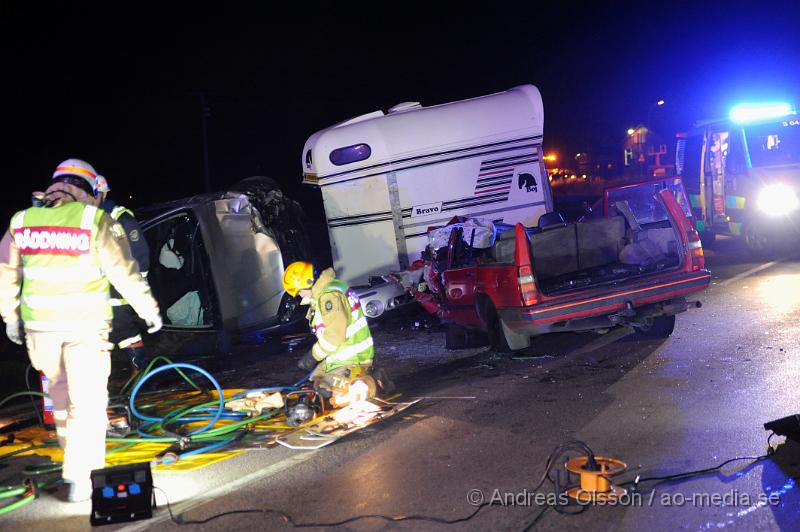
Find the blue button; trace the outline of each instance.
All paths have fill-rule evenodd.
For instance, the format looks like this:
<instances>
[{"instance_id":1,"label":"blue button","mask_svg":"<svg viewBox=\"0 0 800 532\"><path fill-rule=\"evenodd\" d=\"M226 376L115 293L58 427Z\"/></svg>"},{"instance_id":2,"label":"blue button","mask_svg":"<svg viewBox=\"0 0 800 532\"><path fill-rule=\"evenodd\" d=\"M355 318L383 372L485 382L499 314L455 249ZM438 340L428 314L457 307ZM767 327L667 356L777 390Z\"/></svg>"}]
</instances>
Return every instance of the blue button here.
<instances>
[{"instance_id":1,"label":"blue button","mask_svg":"<svg viewBox=\"0 0 800 532\"><path fill-rule=\"evenodd\" d=\"M128 490L131 495L137 495L141 493L141 488L139 484L133 483L128 486Z\"/></svg>"},{"instance_id":2,"label":"blue button","mask_svg":"<svg viewBox=\"0 0 800 532\"><path fill-rule=\"evenodd\" d=\"M112 487L107 486L102 489L102 496L105 498L114 498L115 494L115 493Z\"/></svg>"}]
</instances>

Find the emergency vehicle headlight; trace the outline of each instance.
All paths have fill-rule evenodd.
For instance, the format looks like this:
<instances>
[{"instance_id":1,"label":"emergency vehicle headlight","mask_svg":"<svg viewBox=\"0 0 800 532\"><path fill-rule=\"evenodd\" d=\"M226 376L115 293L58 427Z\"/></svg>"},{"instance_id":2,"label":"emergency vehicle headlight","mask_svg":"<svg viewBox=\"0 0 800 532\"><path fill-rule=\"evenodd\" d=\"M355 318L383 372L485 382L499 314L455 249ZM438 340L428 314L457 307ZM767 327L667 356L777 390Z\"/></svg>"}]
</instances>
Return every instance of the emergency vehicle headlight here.
<instances>
[{"instance_id":1,"label":"emergency vehicle headlight","mask_svg":"<svg viewBox=\"0 0 800 532\"><path fill-rule=\"evenodd\" d=\"M757 203L759 209L766 214L774 216L780 216L788 214L796 209L800 208L800 201L795 191L790 187L784 184L772 184L764 187L760 192Z\"/></svg>"}]
</instances>

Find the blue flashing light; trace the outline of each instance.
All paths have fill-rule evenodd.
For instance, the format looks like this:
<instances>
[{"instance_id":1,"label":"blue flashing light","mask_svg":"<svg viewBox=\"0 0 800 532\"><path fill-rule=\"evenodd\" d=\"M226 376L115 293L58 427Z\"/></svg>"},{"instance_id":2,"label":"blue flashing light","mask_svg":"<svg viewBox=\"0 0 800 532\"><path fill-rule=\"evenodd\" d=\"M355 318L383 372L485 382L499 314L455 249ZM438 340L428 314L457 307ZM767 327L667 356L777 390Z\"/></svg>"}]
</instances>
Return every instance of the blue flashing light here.
<instances>
[{"instance_id":1,"label":"blue flashing light","mask_svg":"<svg viewBox=\"0 0 800 532\"><path fill-rule=\"evenodd\" d=\"M131 495L139 495L141 492L141 488L138 483L133 483L128 486L128 490Z\"/></svg>"},{"instance_id":2,"label":"blue flashing light","mask_svg":"<svg viewBox=\"0 0 800 532\"><path fill-rule=\"evenodd\" d=\"M112 487L107 486L102 489L102 496L106 498L112 498L116 495Z\"/></svg>"},{"instance_id":3,"label":"blue flashing light","mask_svg":"<svg viewBox=\"0 0 800 532\"><path fill-rule=\"evenodd\" d=\"M744 123L773 118L778 118L790 115L796 114L796 110L790 103L784 102L773 102L771 103L744 103L734 106L731 110L729 114L730 119L737 123Z\"/></svg>"}]
</instances>

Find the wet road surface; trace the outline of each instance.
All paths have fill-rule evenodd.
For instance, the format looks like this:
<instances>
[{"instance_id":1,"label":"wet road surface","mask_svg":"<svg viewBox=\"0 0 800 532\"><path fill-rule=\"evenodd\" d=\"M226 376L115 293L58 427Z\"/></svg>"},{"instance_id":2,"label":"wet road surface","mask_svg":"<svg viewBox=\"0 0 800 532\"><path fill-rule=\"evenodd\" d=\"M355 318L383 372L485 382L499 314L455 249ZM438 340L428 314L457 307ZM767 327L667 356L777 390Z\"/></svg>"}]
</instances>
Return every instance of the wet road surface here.
<instances>
[{"instance_id":1,"label":"wet road surface","mask_svg":"<svg viewBox=\"0 0 800 532\"><path fill-rule=\"evenodd\" d=\"M399 317L374 327L378 360L387 368L406 398L425 398L405 413L314 452L293 451L279 447L251 452L192 473L155 474L160 508L152 520L105 528L109 530L179 530L163 506L167 494L175 514L198 521L225 512L256 509L262 513L239 513L214 519L202 527L211 530L280 530L292 528L279 516L262 510L281 510L300 523L334 523L360 515L423 515L451 521L471 515L477 501L496 502L469 520L448 526L424 519L392 523L374 517L343 524L346 530L522 530L536 518L535 529L546 530L796 530L800 529L800 445L784 444L772 458L749 466L749 459L727 465L724 472L658 486L654 492L647 485L615 506L590 506L577 515L561 515L530 492L541 478L548 455L557 445L577 438L587 443L597 455L614 457L629 464L617 482L712 467L732 457L756 457L766 452L767 434L762 423L800 412L800 259L758 262L738 256L733 242L721 239L716 250L707 252L707 264L714 276L711 288L697 296L705 305L678 316L674 334L667 340L648 340L633 336L588 353L579 349L597 337L591 334L564 334L538 338L530 349L512 356L499 355L486 348L447 352L441 330L413 327L414 317ZM303 375L294 365L303 349L276 354L250 349L224 360L206 360L204 365L228 387L252 387L291 383ZM67 505L49 495L1 520L0 526L38 530L88 530L88 504ZM554 491L546 481L541 493Z\"/></svg>"}]
</instances>

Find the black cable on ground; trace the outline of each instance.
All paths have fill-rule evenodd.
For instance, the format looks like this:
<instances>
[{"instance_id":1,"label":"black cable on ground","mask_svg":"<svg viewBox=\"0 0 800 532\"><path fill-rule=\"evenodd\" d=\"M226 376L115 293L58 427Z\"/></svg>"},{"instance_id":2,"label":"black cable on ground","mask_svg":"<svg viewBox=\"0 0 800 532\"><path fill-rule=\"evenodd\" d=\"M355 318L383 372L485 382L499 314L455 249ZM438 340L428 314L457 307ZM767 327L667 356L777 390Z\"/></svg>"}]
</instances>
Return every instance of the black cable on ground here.
<instances>
[{"instance_id":1,"label":"black cable on ground","mask_svg":"<svg viewBox=\"0 0 800 532\"><path fill-rule=\"evenodd\" d=\"M653 481L659 481L649 488L652 489L659 485L667 482L692 478L719 471L726 465L732 462L744 460L749 460L753 461L748 466L755 464L768 458L771 454L766 454L755 457L738 457L727 460L716 466L708 468L658 477L637 478L633 480L617 484L620 487L633 484L635 488L641 483Z\"/></svg>"},{"instance_id":2,"label":"black cable on ground","mask_svg":"<svg viewBox=\"0 0 800 532\"><path fill-rule=\"evenodd\" d=\"M262 509L252 509L234 510L217 514L201 520L183 520L174 516L166 492L161 488L153 486L163 493L167 502L167 507L171 520L179 525L202 525L225 516L247 514L275 514L291 525L296 528L321 528L342 526L362 519L379 519L390 522L397 522L411 520L418 520L446 524L455 524L469 521L492 503L484 502L468 515L464 517L452 519L420 515L400 516L390 516L378 514L365 514L351 517L337 522L317 523L298 523L288 514L280 510L266 508Z\"/></svg>"},{"instance_id":3,"label":"black cable on ground","mask_svg":"<svg viewBox=\"0 0 800 532\"><path fill-rule=\"evenodd\" d=\"M764 460L771 456L775 451L771 446L771 438L776 435L773 431L768 437L767 442L768 450L767 454L762 455L755 457L738 457L727 460L716 466L708 468L659 477L636 478L633 480L617 484L620 487L633 484L635 490L642 482L659 481L649 488L653 489L660 484L676 480L683 480L719 471L726 465L732 462L744 460L751 460L752 462L745 467L747 467ZM611 482L609 478L605 478Z\"/></svg>"},{"instance_id":4,"label":"black cable on ground","mask_svg":"<svg viewBox=\"0 0 800 532\"><path fill-rule=\"evenodd\" d=\"M189 524L194 525L202 525L222 517L233 515L252 514L276 514L295 528L321 528L342 526L362 519L380 519L388 522L415 521L424 521L442 524L457 524L471 520L486 508L492 505L491 501L482 503L469 514L463 517L453 519L449 519L436 516L414 515L406 516L391 516L380 514L366 514L354 516L337 522L319 523L298 523L288 514L280 510L265 508L234 510L217 514L201 520L183 520L174 516L166 493L163 489L153 486L163 493L167 502L167 507L172 521L179 525ZM558 446L552 450L547 460L545 469L538 483L530 492L536 492L549 478L549 474L555 464L558 457L568 450L579 450L594 458L594 453L585 443L577 440L572 440ZM529 530L541 520L549 506L545 506L527 526L524 530Z\"/></svg>"},{"instance_id":5,"label":"black cable on ground","mask_svg":"<svg viewBox=\"0 0 800 532\"><path fill-rule=\"evenodd\" d=\"M314 528L337 527L365 519L380 519L387 522L416 521L424 521L442 524L457 524L471 520L487 507L492 506L491 502L484 502L478 506L469 514L463 517L451 519L434 516L417 515L403 516L391 516L380 514L364 514L351 517L337 522L319 523L298 523L288 514L280 510L265 508L234 510L213 515L201 520L185 520L173 514L166 492L160 488L153 486L164 494L170 517L175 524L202 525L226 516L250 514L273 514L279 516L287 523L296 528ZM738 457L727 460L716 466L708 468L658 477L637 478L617 485L624 486L633 484L637 486L644 482L658 481L651 489L664 482L687 479L718 471L731 462L743 460L753 460L750 465L764 460L770 456L772 452L756 457ZM579 450L594 458L594 453L584 442L573 440L555 447L548 457L545 469L537 484L530 492L537 492L546 480L552 481L550 473L558 458L569 450ZM542 519L550 508L549 504L539 511L530 523L525 526L524 531L532 530ZM554 509L561 515L576 515L583 512L588 505L583 505L579 511L567 512L555 505Z\"/></svg>"}]
</instances>

